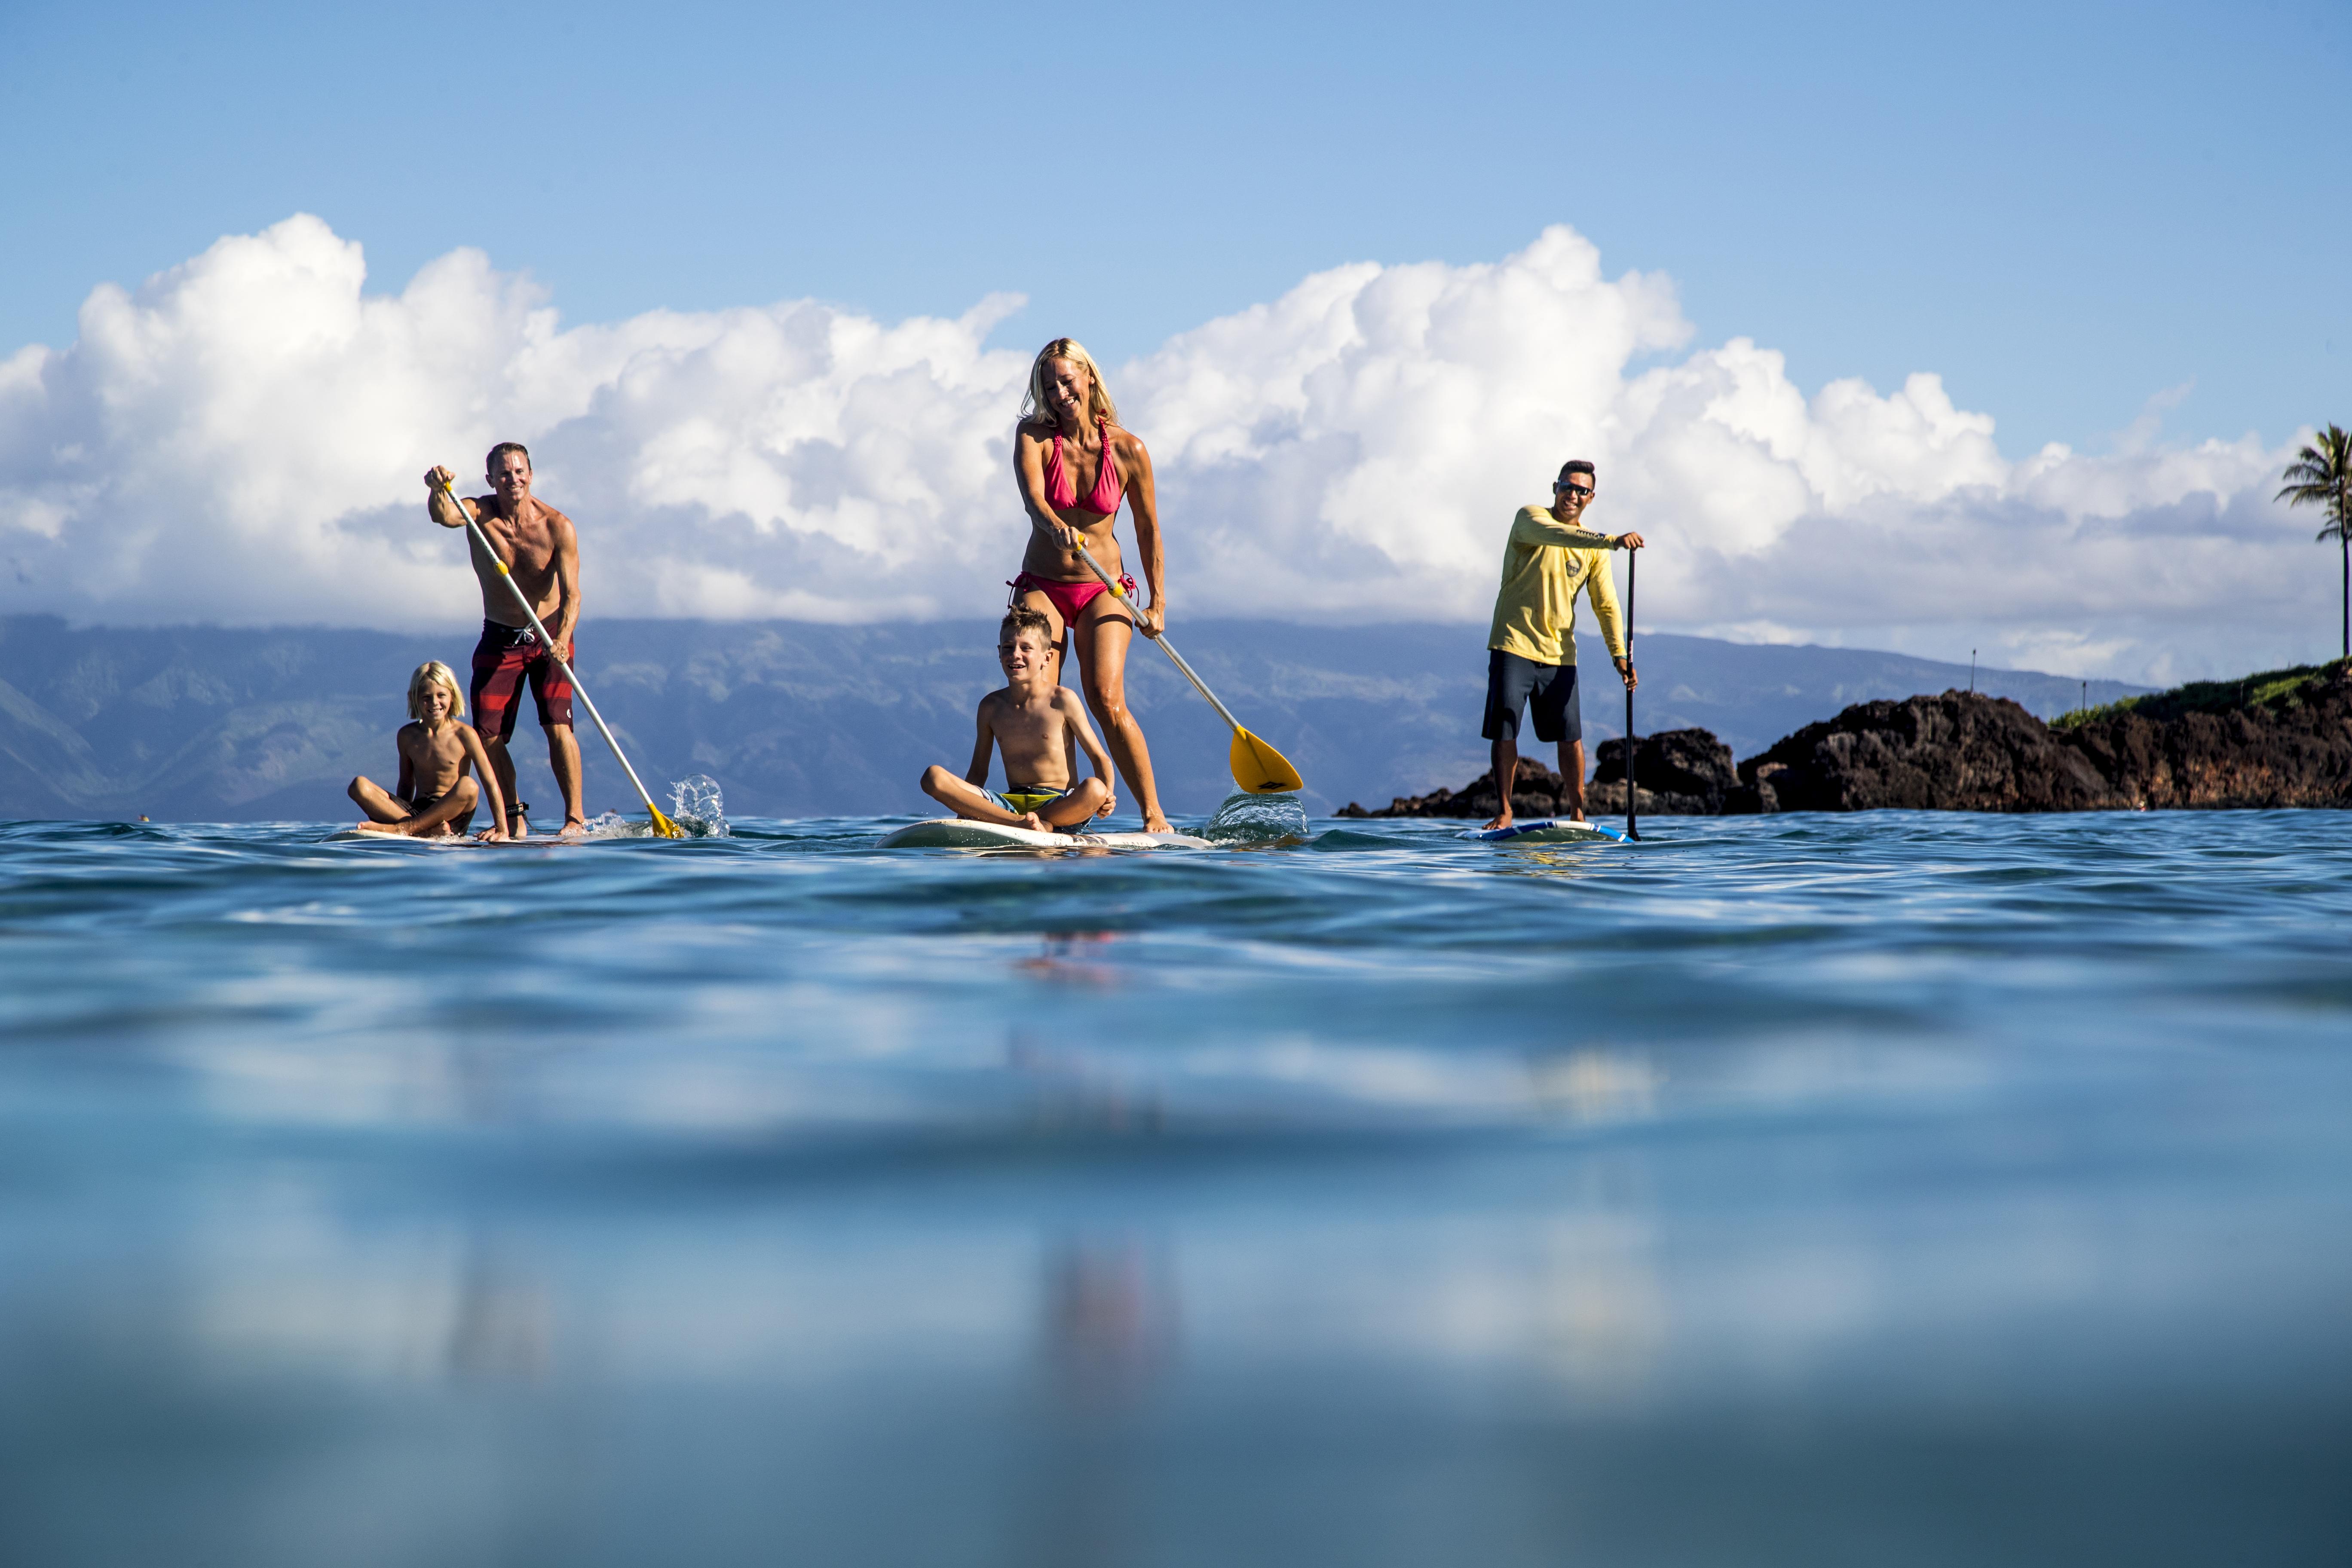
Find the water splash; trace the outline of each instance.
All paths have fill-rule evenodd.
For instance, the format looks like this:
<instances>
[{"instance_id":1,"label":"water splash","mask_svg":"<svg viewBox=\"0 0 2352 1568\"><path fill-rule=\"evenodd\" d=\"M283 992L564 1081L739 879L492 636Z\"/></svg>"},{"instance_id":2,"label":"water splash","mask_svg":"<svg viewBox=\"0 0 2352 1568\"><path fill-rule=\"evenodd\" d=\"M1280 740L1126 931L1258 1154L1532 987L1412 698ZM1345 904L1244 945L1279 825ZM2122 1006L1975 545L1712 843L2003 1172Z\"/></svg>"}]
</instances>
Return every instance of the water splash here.
<instances>
[{"instance_id":1,"label":"water splash","mask_svg":"<svg viewBox=\"0 0 2352 1568\"><path fill-rule=\"evenodd\" d=\"M1236 792L1224 800L1198 832L1198 837L1218 843L1268 846L1302 841L1309 835L1307 816L1297 795L1256 795Z\"/></svg>"},{"instance_id":2,"label":"water splash","mask_svg":"<svg viewBox=\"0 0 2352 1568\"><path fill-rule=\"evenodd\" d=\"M696 775L671 784L672 808L667 815L688 837L723 837L732 836L724 816L720 785L708 775ZM627 816L617 811L608 811L588 824L583 837L598 839L650 837L654 832L650 820Z\"/></svg>"},{"instance_id":3,"label":"water splash","mask_svg":"<svg viewBox=\"0 0 2352 1568\"><path fill-rule=\"evenodd\" d=\"M672 819L691 837L724 837L731 835L724 815L720 785L709 776L698 774L672 784Z\"/></svg>"}]
</instances>

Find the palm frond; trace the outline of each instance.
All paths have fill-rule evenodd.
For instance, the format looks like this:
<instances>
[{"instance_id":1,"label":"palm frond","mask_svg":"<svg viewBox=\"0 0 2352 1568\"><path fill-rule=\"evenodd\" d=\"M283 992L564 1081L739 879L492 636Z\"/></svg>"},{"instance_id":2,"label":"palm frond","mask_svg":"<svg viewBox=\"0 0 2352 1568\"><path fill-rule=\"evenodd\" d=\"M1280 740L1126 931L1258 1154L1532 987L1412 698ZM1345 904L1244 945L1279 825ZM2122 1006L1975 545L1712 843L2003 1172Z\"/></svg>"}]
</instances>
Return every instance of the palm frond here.
<instances>
[{"instance_id":1,"label":"palm frond","mask_svg":"<svg viewBox=\"0 0 2352 1568\"><path fill-rule=\"evenodd\" d=\"M2345 526L2347 499L2352 499L2352 435L2332 423L2317 433L2314 441L2300 447L2297 457L2282 473L2283 487L2273 499L2286 501L2289 506L2315 505L2327 508L2331 520L2320 538L2332 538Z\"/></svg>"}]
</instances>

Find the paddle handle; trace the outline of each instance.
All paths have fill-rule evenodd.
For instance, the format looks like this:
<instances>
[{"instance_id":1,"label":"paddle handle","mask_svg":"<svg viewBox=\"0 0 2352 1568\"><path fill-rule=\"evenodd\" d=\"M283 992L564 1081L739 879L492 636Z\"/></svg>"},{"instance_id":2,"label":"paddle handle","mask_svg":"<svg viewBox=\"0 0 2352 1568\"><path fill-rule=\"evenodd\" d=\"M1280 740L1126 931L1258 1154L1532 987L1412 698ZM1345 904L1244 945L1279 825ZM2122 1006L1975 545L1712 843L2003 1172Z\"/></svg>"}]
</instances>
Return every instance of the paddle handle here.
<instances>
[{"instance_id":1,"label":"paddle handle","mask_svg":"<svg viewBox=\"0 0 2352 1568\"><path fill-rule=\"evenodd\" d=\"M1236 733L1243 731L1237 721L1167 640L1163 631L1160 637L1153 638L1185 677ZM1081 560L1114 597L1124 603L1132 604L1117 581L1110 577L1081 544L1075 548Z\"/></svg>"},{"instance_id":2,"label":"paddle handle","mask_svg":"<svg viewBox=\"0 0 2352 1568\"><path fill-rule=\"evenodd\" d=\"M1626 719L1625 723L1626 833L1630 839L1640 839L1636 821L1634 694L1632 685L1625 687ZM1627 664L1633 667L1635 573L1639 551L1629 551L1624 632Z\"/></svg>"},{"instance_id":3,"label":"paddle handle","mask_svg":"<svg viewBox=\"0 0 2352 1568\"><path fill-rule=\"evenodd\" d=\"M498 573L548 651L548 655L563 674L615 756L647 810L657 824L667 825L667 821L654 802L569 663L558 653L556 640L551 637L520 585L513 581L507 563L501 559L475 518L456 495L448 481L440 481L439 489L465 521L467 531L497 566Z\"/></svg>"}]
</instances>

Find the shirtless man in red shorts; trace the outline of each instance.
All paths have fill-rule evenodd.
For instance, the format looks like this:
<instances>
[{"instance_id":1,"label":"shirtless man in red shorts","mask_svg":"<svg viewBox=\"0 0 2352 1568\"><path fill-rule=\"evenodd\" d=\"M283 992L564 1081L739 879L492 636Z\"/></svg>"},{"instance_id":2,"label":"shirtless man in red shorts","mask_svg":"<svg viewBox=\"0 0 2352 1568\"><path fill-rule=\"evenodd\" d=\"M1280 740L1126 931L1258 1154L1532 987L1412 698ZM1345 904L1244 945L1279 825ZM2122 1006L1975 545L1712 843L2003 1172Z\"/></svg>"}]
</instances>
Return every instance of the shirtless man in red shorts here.
<instances>
[{"instance_id":1,"label":"shirtless man in red shorts","mask_svg":"<svg viewBox=\"0 0 2352 1568\"><path fill-rule=\"evenodd\" d=\"M486 621L472 662L469 699L480 735L509 811L508 833L516 837L527 834L526 807L516 799L514 767L509 751L526 676L548 743L551 767L564 799L564 833L584 829L580 752L572 727L571 684L528 625L508 587L499 581L501 562L558 644L555 651L568 664L574 658L573 636L580 612L577 540L572 520L530 495L532 473L528 451L520 443L503 442L489 450L485 467L493 494L463 503L498 553L491 557L468 535L471 563L481 587ZM426 475L429 516L446 529L466 526L439 489L454 476L438 466Z\"/></svg>"}]
</instances>

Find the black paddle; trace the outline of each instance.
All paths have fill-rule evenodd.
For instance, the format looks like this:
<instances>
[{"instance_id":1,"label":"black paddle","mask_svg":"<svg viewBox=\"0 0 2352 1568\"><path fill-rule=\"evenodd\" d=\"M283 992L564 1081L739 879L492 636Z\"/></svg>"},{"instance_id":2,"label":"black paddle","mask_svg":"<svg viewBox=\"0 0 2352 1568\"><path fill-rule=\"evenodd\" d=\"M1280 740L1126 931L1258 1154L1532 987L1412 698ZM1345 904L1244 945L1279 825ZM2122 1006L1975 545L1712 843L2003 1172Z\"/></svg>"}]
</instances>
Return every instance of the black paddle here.
<instances>
[{"instance_id":1,"label":"black paddle","mask_svg":"<svg viewBox=\"0 0 2352 1568\"><path fill-rule=\"evenodd\" d=\"M1635 746L1633 687L1629 684L1625 690L1626 715L1625 727L1626 836L1631 840L1640 840L1636 819L1634 764ZM1635 569L1639 551L1629 551L1625 613L1625 630L1626 661L1630 668L1633 668L1633 619Z\"/></svg>"}]
</instances>

